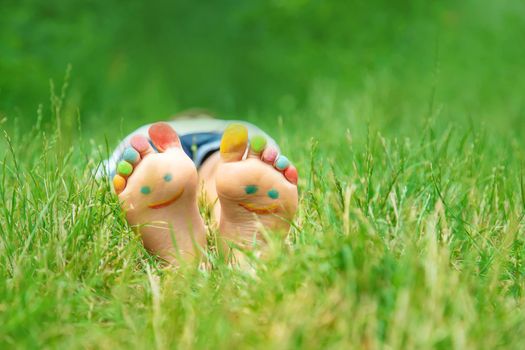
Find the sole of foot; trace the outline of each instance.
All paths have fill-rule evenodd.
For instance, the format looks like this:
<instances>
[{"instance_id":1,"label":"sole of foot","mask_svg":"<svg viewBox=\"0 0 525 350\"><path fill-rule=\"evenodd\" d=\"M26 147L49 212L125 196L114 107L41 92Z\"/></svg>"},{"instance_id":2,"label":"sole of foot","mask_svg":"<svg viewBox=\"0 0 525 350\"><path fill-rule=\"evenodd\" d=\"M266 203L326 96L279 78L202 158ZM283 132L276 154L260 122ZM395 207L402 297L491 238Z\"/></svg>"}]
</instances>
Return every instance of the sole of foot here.
<instances>
[{"instance_id":1,"label":"sole of foot","mask_svg":"<svg viewBox=\"0 0 525 350\"><path fill-rule=\"evenodd\" d=\"M255 243L264 241L261 233L267 230L287 233L291 222L297 209L298 201L297 181L298 177L296 168L272 146L267 146L267 139L263 136L255 136L249 141L247 129L243 125L237 124L232 124L225 130L220 147L221 162L217 168L216 181L216 187L220 205L220 220L219 229L223 243L222 248L226 250L230 242L247 249Z\"/></svg>"},{"instance_id":2,"label":"sole of foot","mask_svg":"<svg viewBox=\"0 0 525 350\"><path fill-rule=\"evenodd\" d=\"M206 243L206 234L204 223L199 213L197 201L198 175L193 161L186 155L181 147L179 138L175 131L166 123L156 123L151 126L148 132L156 151L145 136L139 135L133 137L121 160L117 166L117 174L113 179L113 186L120 200L128 222L141 235L144 246L147 250L170 263L175 263L181 258L189 262L200 257L200 253Z\"/></svg>"}]
</instances>

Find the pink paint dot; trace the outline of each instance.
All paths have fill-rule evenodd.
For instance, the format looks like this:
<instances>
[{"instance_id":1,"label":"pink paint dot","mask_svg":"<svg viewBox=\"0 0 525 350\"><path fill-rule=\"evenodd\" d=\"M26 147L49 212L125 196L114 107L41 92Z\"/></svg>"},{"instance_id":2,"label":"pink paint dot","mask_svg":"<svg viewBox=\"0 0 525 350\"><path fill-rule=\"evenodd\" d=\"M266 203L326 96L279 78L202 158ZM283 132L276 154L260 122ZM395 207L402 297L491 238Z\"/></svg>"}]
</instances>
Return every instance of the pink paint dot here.
<instances>
[{"instance_id":1,"label":"pink paint dot","mask_svg":"<svg viewBox=\"0 0 525 350\"><path fill-rule=\"evenodd\" d=\"M262 155L262 160L266 163L274 165L273 164L278 154L277 150L273 147L267 147L264 151Z\"/></svg>"}]
</instances>

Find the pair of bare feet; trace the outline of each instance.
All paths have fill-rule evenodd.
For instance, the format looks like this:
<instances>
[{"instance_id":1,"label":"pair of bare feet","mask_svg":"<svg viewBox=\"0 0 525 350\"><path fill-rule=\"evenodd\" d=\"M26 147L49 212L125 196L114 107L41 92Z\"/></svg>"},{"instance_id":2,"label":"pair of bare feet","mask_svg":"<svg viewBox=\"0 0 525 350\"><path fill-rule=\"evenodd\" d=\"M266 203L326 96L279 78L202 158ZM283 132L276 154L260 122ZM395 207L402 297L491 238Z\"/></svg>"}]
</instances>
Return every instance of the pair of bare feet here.
<instances>
[{"instance_id":1,"label":"pair of bare feet","mask_svg":"<svg viewBox=\"0 0 525 350\"><path fill-rule=\"evenodd\" d=\"M131 139L129 148L124 152L122 161L118 164L113 183L129 222L141 235L145 248L168 262L175 262L180 259L193 260L200 257L206 246L206 230L204 222L199 212L198 201L199 189L205 189L208 203L214 207L214 216L218 221L222 250L230 246L229 242L245 247L260 239L259 234L263 229L287 231L297 208L297 171L284 156L278 155L277 150L270 146L266 147L266 139L262 136L256 136L249 140L246 128L238 124L231 124L225 131L221 140L220 155L213 155L206 160L199 174L193 162L182 149L179 138L175 131L166 123L156 123L151 126L148 132L152 143L158 151L154 150L146 137L138 135Z\"/></svg>"}]
</instances>

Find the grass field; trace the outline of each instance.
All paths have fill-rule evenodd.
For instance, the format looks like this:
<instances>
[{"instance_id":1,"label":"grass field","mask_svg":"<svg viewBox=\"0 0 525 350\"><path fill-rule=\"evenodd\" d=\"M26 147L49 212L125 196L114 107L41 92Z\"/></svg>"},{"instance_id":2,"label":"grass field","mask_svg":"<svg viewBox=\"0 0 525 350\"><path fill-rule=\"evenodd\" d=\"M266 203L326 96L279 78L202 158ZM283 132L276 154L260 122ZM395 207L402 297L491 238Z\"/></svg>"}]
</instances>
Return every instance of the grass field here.
<instances>
[{"instance_id":1,"label":"grass field","mask_svg":"<svg viewBox=\"0 0 525 350\"><path fill-rule=\"evenodd\" d=\"M525 145L525 2L518 0L486 1L374 1L370 2L287 0L148 3L93 0L82 4L70 1L20 1L0 0L0 348L181 348L235 349L240 348L488 349L525 347L525 181L524 177ZM226 265L209 248L209 268L182 267L176 270L166 268L144 251L139 238L127 226L107 181L95 181L92 172L122 137L141 125L193 107L207 108L222 118L241 118L259 125L275 137L300 170L300 208L287 242L272 238L266 259L250 258L253 270L240 269Z\"/></svg>"}]
</instances>

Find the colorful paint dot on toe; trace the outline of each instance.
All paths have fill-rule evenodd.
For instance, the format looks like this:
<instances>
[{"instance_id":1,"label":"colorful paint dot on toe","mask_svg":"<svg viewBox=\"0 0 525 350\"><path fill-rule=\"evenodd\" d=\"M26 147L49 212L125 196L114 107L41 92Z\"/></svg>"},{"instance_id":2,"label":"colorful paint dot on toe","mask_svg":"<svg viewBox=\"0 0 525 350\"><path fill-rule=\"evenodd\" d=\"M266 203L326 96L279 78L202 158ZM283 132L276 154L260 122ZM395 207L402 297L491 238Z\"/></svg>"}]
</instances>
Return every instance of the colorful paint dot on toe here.
<instances>
[{"instance_id":1,"label":"colorful paint dot on toe","mask_svg":"<svg viewBox=\"0 0 525 350\"><path fill-rule=\"evenodd\" d=\"M148 131L150 138L154 145L159 151L163 152L169 148L174 148L180 146L180 140L178 135L174 129L168 123L162 122L158 122L151 125Z\"/></svg>"},{"instance_id":2,"label":"colorful paint dot on toe","mask_svg":"<svg viewBox=\"0 0 525 350\"><path fill-rule=\"evenodd\" d=\"M121 193L124 189L126 185L126 179L119 175L115 175L113 179L113 186L117 194Z\"/></svg>"},{"instance_id":3,"label":"colorful paint dot on toe","mask_svg":"<svg viewBox=\"0 0 525 350\"><path fill-rule=\"evenodd\" d=\"M267 192L269 193L267 193L270 198L274 199L278 199L279 197L279 192L277 190L273 189L272 189Z\"/></svg>"},{"instance_id":4,"label":"colorful paint dot on toe","mask_svg":"<svg viewBox=\"0 0 525 350\"><path fill-rule=\"evenodd\" d=\"M258 153L262 152L264 149L266 145L267 141L265 137L261 135L255 135L250 141L250 147L253 152Z\"/></svg>"},{"instance_id":5,"label":"colorful paint dot on toe","mask_svg":"<svg viewBox=\"0 0 525 350\"><path fill-rule=\"evenodd\" d=\"M139 153L134 149L130 147L126 149L123 154L122 159L132 164L136 163L139 159Z\"/></svg>"},{"instance_id":6,"label":"colorful paint dot on toe","mask_svg":"<svg viewBox=\"0 0 525 350\"><path fill-rule=\"evenodd\" d=\"M276 148L269 146L271 147L268 147L264 150L261 159L266 163L273 165L278 155L278 152Z\"/></svg>"},{"instance_id":7,"label":"colorful paint dot on toe","mask_svg":"<svg viewBox=\"0 0 525 350\"><path fill-rule=\"evenodd\" d=\"M131 146L137 150L139 152L145 152L149 149L150 145L149 141L148 140L145 136L141 135L135 135L131 138L130 142Z\"/></svg>"},{"instance_id":8,"label":"colorful paint dot on toe","mask_svg":"<svg viewBox=\"0 0 525 350\"><path fill-rule=\"evenodd\" d=\"M257 192L258 190L258 186L254 185L247 185L245 188L246 195L247 194L253 194Z\"/></svg>"},{"instance_id":9,"label":"colorful paint dot on toe","mask_svg":"<svg viewBox=\"0 0 525 350\"><path fill-rule=\"evenodd\" d=\"M222 137L220 145L220 153L223 160L228 161L236 161L241 160L245 152L248 141L248 133L247 129L244 125L238 124L230 124L225 130Z\"/></svg>"},{"instance_id":10,"label":"colorful paint dot on toe","mask_svg":"<svg viewBox=\"0 0 525 350\"><path fill-rule=\"evenodd\" d=\"M290 164L289 160L284 156L280 155L279 155L275 162L275 167L279 170L285 170Z\"/></svg>"},{"instance_id":11,"label":"colorful paint dot on toe","mask_svg":"<svg viewBox=\"0 0 525 350\"><path fill-rule=\"evenodd\" d=\"M141 193L146 195L150 193L151 193L151 188L148 186L142 186L140 190Z\"/></svg>"},{"instance_id":12,"label":"colorful paint dot on toe","mask_svg":"<svg viewBox=\"0 0 525 350\"><path fill-rule=\"evenodd\" d=\"M284 174L285 178L293 184L297 185L298 181L298 173L296 168L292 165L290 165L284 172Z\"/></svg>"},{"instance_id":13,"label":"colorful paint dot on toe","mask_svg":"<svg viewBox=\"0 0 525 350\"><path fill-rule=\"evenodd\" d=\"M169 182L171 181L173 177L172 176L170 173L166 173L168 174L165 174L163 178L165 180L163 181Z\"/></svg>"},{"instance_id":14,"label":"colorful paint dot on toe","mask_svg":"<svg viewBox=\"0 0 525 350\"><path fill-rule=\"evenodd\" d=\"M122 161L118 163L117 169L117 173L120 175L124 176L128 176L132 173L133 169L132 165L126 161Z\"/></svg>"}]
</instances>

